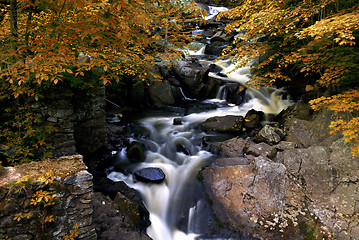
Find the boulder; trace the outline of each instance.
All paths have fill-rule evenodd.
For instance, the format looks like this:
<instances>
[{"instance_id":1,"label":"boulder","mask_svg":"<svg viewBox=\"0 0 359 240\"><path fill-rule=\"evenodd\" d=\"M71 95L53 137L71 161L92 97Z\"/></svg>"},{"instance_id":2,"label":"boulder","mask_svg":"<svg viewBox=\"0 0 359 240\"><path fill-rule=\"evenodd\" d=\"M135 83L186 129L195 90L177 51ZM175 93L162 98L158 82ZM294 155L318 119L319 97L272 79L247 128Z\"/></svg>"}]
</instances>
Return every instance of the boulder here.
<instances>
[{"instance_id":1,"label":"boulder","mask_svg":"<svg viewBox=\"0 0 359 240\"><path fill-rule=\"evenodd\" d=\"M253 159L251 164L247 164L251 160L245 161L241 160L233 161L224 167L216 165L206 167L201 173L206 191L211 201L214 212L219 220L240 231L252 236L262 239L302 239L298 225L300 215L305 214L303 210L304 206L302 203L304 196L299 187L294 184L290 179L283 164L274 162L267 158L261 156Z\"/></svg>"},{"instance_id":2,"label":"boulder","mask_svg":"<svg viewBox=\"0 0 359 240\"><path fill-rule=\"evenodd\" d=\"M183 60L179 61L175 64L173 69L176 76L179 81L186 87L191 88L199 85L199 84L207 71L208 73L208 68L203 67L199 66L198 65L187 61Z\"/></svg>"},{"instance_id":3,"label":"boulder","mask_svg":"<svg viewBox=\"0 0 359 240\"><path fill-rule=\"evenodd\" d=\"M209 149L223 158L215 160L213 165L206 167L201 173L205 188L212 204L213 210L220 221L231 226L236 230L263 239L357 239L359 228L359 192L359 157L352 156L352 144L344 140L340 133L330 135L328 126L332 120L344 119L351 119L341 113L335 113L328 111L320 111L310 117L310 109L304 106L294 107L286 113L282 115L283 119L276 118L287 133L285 137L278 123L269 123L262 128L263 132L268 132L267 137L263 137L258 144L238 138L234 138L221 143L213 143Z\"/></svg>"},{"instance_id":4,"label":"boulder","mask_svg":"<svg viewBox=\"0 0 359 240\"><path fill-rule=\"evenodd\" d=\"M206 99L210 97L214 97L221 82L219 79L208 78L209 67L204 67L199 64L195 62L191 62L182 60L176 63L173 68L174 75L179 82L185 96L191 98Z\"/></svg>"},{"instance_id":5,"label":"boulder","mask_svg":"<svg viewBox=\"0 0 359 240\"><path fill-rule=\"evenodd\" d=\"M256 157L261 156L266 157L272 159L276 156L277 151L275 147L269 145L263 142L256 144L250 144L248 148L245 151L246 154L255 156Z\"/></svg>"},{"instance_id":6,"label":"boulder","mask_svg":"<svg viewBox=\"0 0 359 240\"><path fill-rule=\"evenodd\" d=\"M214 34L211 38L211 42L220 42L229 43L234 40L234 37L230 35L226 34L224 30L220 31L219 31Z\"/></svg>"},{"instance_id":7,"label":"boulder","mask_svg":"<svg viewBox=\"0 0 359 240\"><path fill-rule=\"evenodd\" d=\"M227 115L229 116L218 117L214 117L207 119L203 124L202 122L201 128L205 131L228 132L233 132L231 133L238 132L242 132L244 118L241 116L237 116Z\"/></svg>"},{"instance_id":8,"label":"boulder","mask_svg":"<svg viewBox=\"0 0 359 240\"><path fill-rule=\"evenodd\" d=\"M166 105L172 105L181 100L183 97L181 93L179 88L172 85L170 83L167 79L162 81L153 81L151 84L147 86L148 88L149 99L153 106L158 108L162 107Z\"/></svg>"},{"instance_id":9,"label":"boulder","mask_svg":"<svg viewBox=\"0 0 359 240\"><path fill-rule=\"evenodd\" d=\"M173 125L182 125L182 119L180 118L175 118L173 121Z\"/></svg>"},{"instance_id":10,"label":"boulder","mask_svg":"<svg viewBox=\"0 0 359 240\"><path fill-rule=\"evenodd\" d=\"M134 142L131 142L127 149L127 158L133 163L143 162L145 159L145 153L144 155L145 148L144 144L136 141L132 141Z\"/></svg>"},{"instance_id":11,"label":"boulder","mask_svg":"<svg viewBox=\"0 0 359 240\"><path fill-rule=\"evenodd\" d=\"M148 168L144 168L136 171L134 172L134 176L137 181L140 181L150 183L160 183L165 180L165 175L163 171L159 168L149 167Z\"/></svg>"},{"instance_id":12,"label":"boulder","mask_svg":"<svg viewBox=\"0 0 359 240\"><path fill-rule=\"evenodd\" d=\"M209 72L218 73L222 71L222 67L221 67L217 65L212 63L213 64L210 64L209 68Z\"/></svg>"},{"instance_id":13,"label":"boulder","mask_svg":"<svg viewBox=\"0 0 359 240\"><path fill-rule=\"evenodd\" d=\"M254 138L255 141L260 142L265 142L269 144L276 144L278 143L284 138L285 134L283 130L277 127L266 124L258 133Z\"/></svg>"},{"instance_id":14,"label":"boulder","mask_svg":"<svg viewBox=\"0 0 359 240\"><path fill-rule=\"evenodd\" d=\"M98 235L98 239L115 240L119 239L119 237L124 240L136 239L141 240L150 240L151 238L145 233L144 229L139 228L138 222L141 222L142 214L137 207L132 201L120 193L117 194L115 200L112 199L99 193L95 193L93 196L93 203L94 211L93 213L94 219L93 223L96 229Z\"/></svg>"},{"instance_id":15,"label":"boulder","mask_svg":"<svg viewBox=\"0 0 359 240\"><path fill-rule=\"evenodd\" d=\"M262 126L262 121L264 121L264 116L265 118L264 112L260 111L257 111L253 109L250 109L245 116L244 121L244 127L247 129L253 129L258 128Z\"/></svg>"},{"instance_id":16,"label":"boulder","mask_svg":"<svg viewBox=\"0 0 359 240\"><path fill-rule=\"evenodd\" d=\"M236 83L226 83L222 88L220 93L218 94L220 99L224 99L225 100L229 103L232 103L238 105L242 104L244 100L245 96L246 89L241 86L243 85Z\"/></svg>"},{"instance_id":17,"label":"boulder","mask_svg":"<svg viewBox=\"0 0 359 240\"><path fill-rule=\"evenodd\" d=\"M224 42L211 42L211 43L205 46L204 53L209 55L220 56L222 52L227 46L222 43Z\"/></svg>"},{"instance_id":18,"label":"boulder","mask_svg":"<svg viewBox=\"0 0 359 240\"><path fill-rule=\"evenodd\" d=\"M233 138L223 142L215 143L211 145L209 150L213 153L223 157L235 158L236 157L243 157L244 155L245 150L249 145L251 143L241 138Z\"/></svg>"}]
</instances>

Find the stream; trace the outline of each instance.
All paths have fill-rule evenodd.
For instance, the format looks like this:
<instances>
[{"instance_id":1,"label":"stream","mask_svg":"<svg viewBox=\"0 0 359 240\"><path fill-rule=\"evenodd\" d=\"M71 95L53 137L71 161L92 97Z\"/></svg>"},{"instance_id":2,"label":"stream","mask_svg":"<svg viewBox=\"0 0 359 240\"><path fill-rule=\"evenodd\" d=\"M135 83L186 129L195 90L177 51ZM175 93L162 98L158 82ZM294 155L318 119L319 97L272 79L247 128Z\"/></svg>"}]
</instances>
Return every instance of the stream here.
<instances>
[{"instance_id":1,"label":"stream","mask_svg":"<svg viewBox=\"0 0 359 240\"><path fill-rule=\"evenodd\" d=\"M209 152L202 146L204 138L212 135L202 131L196 126L211 117L218 116L233 115L244 116L251 109L262 111L267 115L276 114L291 105L291 101L282 97L282 91L274 88L248 89L245 94L246 101L240 105L230 104L225 101L226 90L221 86L216 98L205 100L205 102L215 105L216 109L181 116L169 113L158 114L154 116L139 118L138 123L145 129L145 133L139 137L130 139L130 141L138 141L146 145L145 161L129 167L133 171L148 168L160 168L165 175L165 181L156 184L136 181L131 174L127 175L120 172L113 171L107 177L114 181L123 181L129 186L139 191L150 214L151 225L147 229L148 235L155 240L220 239L220 237L204 235L204 231L208 224L208 216L205 197L200 182L197 177L199 171L205 166L210 164L216 156ZM233 71L234 66L228 61L215 62L223 68L222 72L228 77L219 76L211 73L213 77L220 78L224 83L231 82L244 84L250 76L250 65ZM213 63L203 55L203 48L191 53L194 56L201 56L200 63L204 65ZM126 155L126 147L116 153L120 161L128 161ZM174 124L175 119L180 119L181 124Z\"/></svg>"}]
</instances>

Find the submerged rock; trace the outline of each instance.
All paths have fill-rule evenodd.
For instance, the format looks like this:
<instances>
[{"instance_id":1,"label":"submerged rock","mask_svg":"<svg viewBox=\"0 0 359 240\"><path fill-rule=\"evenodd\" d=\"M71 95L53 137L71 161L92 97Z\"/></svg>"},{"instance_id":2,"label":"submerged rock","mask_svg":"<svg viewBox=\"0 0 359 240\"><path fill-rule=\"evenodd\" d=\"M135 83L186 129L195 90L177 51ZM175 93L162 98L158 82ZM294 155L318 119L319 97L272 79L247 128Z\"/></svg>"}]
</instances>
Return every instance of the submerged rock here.
<instances>
[{"instance_id":1,"label":"submerged rock","mask_svg":"<svg viewBox=\"0 0 359 240\"><path fill-rule=\"evenodd\" d=\"M160 183L165 179L165 175L163 171L159 168L150 167L148 168L144 168L140 170L138 170L134 172L134 176L136 179L136 180L149 183Z\"/></svg>"},{"instance_id":2,"label":"submerged rock","mask_svg":"<svg viewBox=\"0 0 359 240\"><path fill-rule=\"evenodd\" d=\"M134 163L142 162L146 159L145 158L144 152L145 148L144 144L135 141L131 143L127 150L127 156L130 161Z\"/></svg>"}]
</instances>

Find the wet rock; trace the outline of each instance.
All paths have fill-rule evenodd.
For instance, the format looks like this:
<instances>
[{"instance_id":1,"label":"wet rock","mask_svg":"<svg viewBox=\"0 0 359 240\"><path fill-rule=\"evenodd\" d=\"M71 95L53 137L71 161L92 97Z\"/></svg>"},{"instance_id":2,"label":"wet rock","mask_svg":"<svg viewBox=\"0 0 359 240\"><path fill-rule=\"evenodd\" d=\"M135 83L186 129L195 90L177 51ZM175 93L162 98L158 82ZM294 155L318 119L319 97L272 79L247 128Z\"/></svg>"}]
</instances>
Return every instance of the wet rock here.
<instances>
[{"instance_id":1,"label":"wet rock","mask_svg":"<svg viewBox=\"0 0 359 240\"><path fill-rule=\"evenodd\" d=\"M285 136L285 134L283 130L277 127L274 127L268 124L266 124L258 133L254 138L255 141L260 142L265 142L269 144L276 144L280 142Z\"/></svg>"},{"instance_id":2,"label":"wet rock","mask_svg":"<svg viewBox=\"0 0 359 240\"><path fill-rule=\"evenodd\" d=\"M191 155L191 153L189 149L187 148L185 144L177 144L176 147L176 151L179 152L183 153L187 155Z\"/></svg>"},{"instance_id":3,"label":"wet rock","mask_svg":"<svg viewBox=\"0 0 359 240\"><path fill-rule=\"evenodd\" d=\"M140 170L138 170L134 172L134 176L136 179L136 180L149 183L160 183L165 179L165 175L163 171L159 168L156 168L150 167L148 168L144 168Z\"/></svg>"},{"instance_id":4,"label":"wet rock","mask_svg":"<svg viewBox=\"0 0 359 240\"><path fill-rule=\"evenodd\" d=\"M201 126L202 129L206 131L227 132L240 132L242 131L243 123L244 120L242 116L235 116L227 115L229 116L219 117L213 117L206 120Z\"/></svg>"},{"instance_id":5,"label":"wet rock","mask_svg":"<svg viewBox=\"0 0 359 240\"><path fill-rule=\"evenodd\" d=\"M241 86L241 84L233 83L228 83L224 85L218 95L219 95L219 98L222 99L226 100L228 103L232 103L238 105L242 104L244 100L245 94L246 89Z\"/></svg>"},{"instance_id":6,"label":"wet rock","mask_svg":"<svg viewBox=\"0 0 359 240\"><path fill-rule=\"evenodd\" d=\"M254 159L252 164L246 165L242 165L212 166L206 167L201 173L206 190L212 202L214 212L221 222L226 223L235 228L252 236L258 237L262 239L301 239L298 227L292 227L298 225L298 216L303 208L301 201L304 197L300 190L290 179L283 164L274 162L267 158L261 156Z\"/></svg>"},{"instance_id":7,"label":"wet rock","mask_svg":"<svg viewBox=\"0 0 359 240\"><path fill-rule=\"evenodd\" d=\"M244 157L237 157L235 158L220 158L215 160L215 165L222 167L234 166L239 165L248 165L253 162L249 159Z\"/></svg>"},{"instance_id":8,"label":"wet rock","mask_svg":"<svg viewBox=\"0 0 359 240\"><path fill-rule=\"evenodd\" d=\"M167 105L172 105L181 100L182 99L182 95L179 88L171 85L169 81L168 80L165 80L161 81L154 81L148 86L148 90L149 98L152 103L152 106L159 108L164 106Z\"/></svg>"},{"instance_id":9,"label":"wet rock","mask_svg":"<svg viewBox=\"0 0 359 240\"><path fill-rule=\"evenodd\" d=\"M174 67L173 69L176 77L181 83L181 84L186 92L185 92L188 96L189 97L194 97L195 95L195 91L192 91L197 88L202 81L206 73L208 73L208 68L199 66L197 64L188 62L186 61L178 61Z\"/></svg>"},{"instance_id":10,"label":"wet rock","mask_svg":"<svg viewBox=\"0 0 359 240\"><path fill-rule=\"evenodd\" d=\"M173 121L173 125L182 125L182 119L180 118L175 118Z\"/></svg>"},{"instance_id":11,"label":"wet rock","mask_svg":"<svg viewBox=\"0 0 359 240\"><path fill-rule=\"evenodd\" d=\"M277 149L277 150L282 151L293 149L298 147L298 145L296 143L287 141L282 141L277 144L273 146Z\"/></svg>"},{"instance_id":12,"label":"wet rock","mask_svg":"<svg viewBox=\"0 0 359 240\"><path fill-rule=\"evenodd\" d=\"M269 145L263 142L262 142L258 144L250 144L250 145L246 151L246 154L252 155L256 157L261 156L266 157L272 159L276 156L277 151L275 147Z\"/></svg>"},{"instance_id":13,"label":"wet rock","mask_svg":"<svg viewBox=\"0 0 359 240\"><path fill-rule=\"evenodd\" d=\"M98 239L111 240L116 240L120 238L124 240L136 239L143 240L150 240L146 233L140 229L138 225L136 225L138 219L140 215L136 217L130 214L139 214L138 210L132 203L129 199L120 194L117 197L115 201L105 196L100 193L95 193L93 197L94 213L94 224L98 235Z\"/></svg>"},{"instance_id":14,"label":"wet rock","mask_svg":"<svg viewBox=\"0 0 359 240\"><path fill-rule=\"evenodd\" d=\"M218 90L219 87L221 83L221 80L216 78L208 77L208 74L199 85L196 91L196 98L201 99L205 99L212 98L216 97Z\"/></svg>"},{"instance_id":15,"label":"wet rock","mask_svg":"<svg viewBox=\"0 0 359 240\"><path fill-rule=\"evenodd\" d=\"M144 144L140 143L141 142L133 141L135 142L131 142L130 146L127 149L127 156L130 161L134 163L142 162L145 160L145 156L144 154L145 148Z\"/></svg>"},{"instance_id":16,"label":"wet rock","mask_svg":"<svg viewBox=\"0 0 359 240\"><path fill-rule=\"evenodd\" d=\"M233 138L221 143L215 143L211 145L211 152L220 156L233 158L238 157L243 157L244 155L244 149L248 148L248 147L250 143L247 141L241 138Z\"/></svg>"},{"instance_id":17,"label":"wet rock","mask_svg":"<svg viewBox=\"0 0 359 240\"><path fill-rule=\"evenodd\" d=\"M222 71L222 67L219 66L215 64L210 64L209 68L209 72L218 73Z\"/></svg>"},{"instance_id":18,"label":"wet rock","mask_svg":"<svg viewBox=\"0 0 359 240\"><path fill-rule=\"evenodd\" d=\"M245 116L244 121L244 127L247 129L253 129L258 128L262 126L261 122L264 120L264 112L260 111L257 111L253 109L250 109Z\"/></svg>"},{"instance_id":19,"label":"wet rock","mask_svg":"<svg viewBox=\"0 0 359 240\"><path fill-rule=\"evenodd\" d=\"M228 43L234 40L233 36L226 34L225 31L219 31L215 33L211 38L211 42L223 42Z\"/></svg>"},{"instance_id":20,"label":"wet rock","mask_svg":"<svg viewBox=\"0 0 359 240\"><path fill-rule=\"evenodd\" d=\"M229 76L224 73L219 72L218 74L217 72L217 76L226 78Z\"/></svg>"},{"instance_id":21,"label":"wet rock","mask_svg":"<svg viewBox=\"0 0 359 240\"><path fill-rule=\"evenodd\" d=\"M206 99L211 97L214 98L221 81L218 79L213 79L208 77L209 67L204 67L198 63L194 61L193 62L181 60L176 63L173 68L173 72L175 77L180 83L181 88L186 98Z\"/></svg>"},{"instance_id":22,"label":"wet rock","mask_svg":"<svg viewBox=\"0 0 359 240\"><path fill-rule=\"evenodd\" d=\"M211 43L205 46L204 53L209 55L220 56L222 52L227 46L223 45L223 42L211 42Z\"/></svg>"}]
</instances>

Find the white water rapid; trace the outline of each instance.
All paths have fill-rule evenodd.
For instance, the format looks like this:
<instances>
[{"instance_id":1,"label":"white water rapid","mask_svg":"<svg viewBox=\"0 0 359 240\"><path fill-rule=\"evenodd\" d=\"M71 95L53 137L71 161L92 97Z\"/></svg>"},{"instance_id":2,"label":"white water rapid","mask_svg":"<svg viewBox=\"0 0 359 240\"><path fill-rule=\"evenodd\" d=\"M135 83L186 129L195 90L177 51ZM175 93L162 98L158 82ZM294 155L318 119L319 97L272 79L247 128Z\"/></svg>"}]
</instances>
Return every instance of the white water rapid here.
<instances>
[{"instance_id":1,"label":"white water rapid","mask_svg":"<svg viewBox=\"0 0 359 240\"><path fill-rule=\"evenodd\" d=\"M263 88L258 90L250 89L246 91L246 101L240 105L229 104L223 99L224 93L218 94L217 98L208 100L204 102L216 104L220 107L213 110L182 116L177 115L148 117L140 120L139 123L147 130L148 136L135 140L144 143L147 147L145 154L145 162L138 164L134 170L151 167L160 168L165 174L165 181L159 184L152 184L135 181L133 177L119 172L112 172L107 176L114 181L123 181L129 186L137 190L142 194L145 204L150 214L151 225L147 229L148 235L155 240L182 240L205 239L216 239L216 235L209 238L203 238L200 226L203 220L200 216L203 209L202 195L199 194L199 181L197 177L198 171L206 164L210 163L212 154L201 149L202 138L207 135L199 130L194 126L213 116L238 115L244 116L251 108L269 114L276 114L291 105L290 101L281 97L281 90L272 88L268 89ZM250 77L250 66L245 67L234 70L234 66L228 61L221 61L215 63L221 67L223 75L214 74L210 73L212 77L220 78L223 82L228 82L244 84ZM203 55L203 47L196 52L192 51L192 55ZM174 123L175 118L180 118L181 124L176 126ZM204 65L213 63L202 59L200 62ZM212 16L224 9L214 9ZM125 149L119 153L125 159Z\"/></svg>"},{"instance_id":2,"label":"white water rapid","mask_svg":"<svg viewBox=\"0 0 359 240\"><path fill-rule=\"evenodd\" d=\"M276 114L290 105L290 101L281 98L279 94L280 91L275 89L262 89L249 91L248 92L249 101L238 106L233 104L223 104L224 100L218 99L211 99L206 102L222 102L222 107L212 110L200 113L196 113L181 117L182 125L173 125L174 119L179 116L165 117L151 117L140 120L140 124L144 126L149 132L149 137L138 140L145 143L148 148L145 161L136 167L137 170L149 167L154 167L162 169L166 176L165 181L160 184L152 184L139 182L135 182L131 175L127 175L117 172L110 173L108 177L115 181L123 181L131 187L137 190L142 194L146 206L150 214L150 218L151 224L147 231L148 235L155 240L185 240L196 239L202 232L197 232L196 225L198 225L196 218L198 214L197 209L201 199L190 197L196 194L197 181L196 176L201 167L210 161L212 154L200 148L202 139L206 134L195 129L195 125L202 122L211 117L217 116L234 115L240 115L244 116L250 109L260 110L266 113ZM223 80L242 82L243 78L248 78L248 72L246 68L236 70L235 76L239 79L225 79ZM179 151L179 147L186 149L187 152Z\"/></svg>"}]
</instances>

